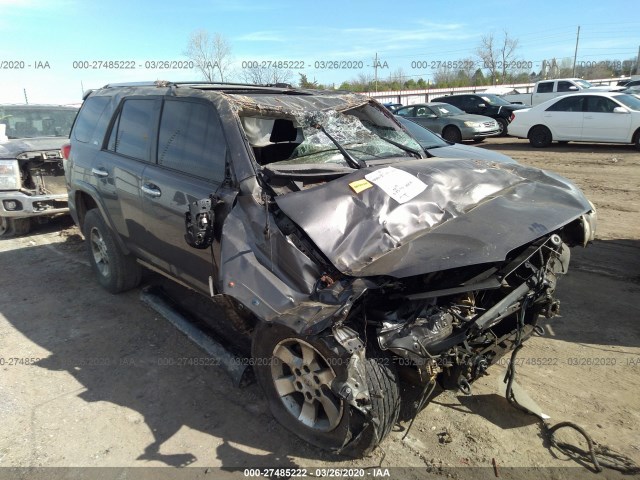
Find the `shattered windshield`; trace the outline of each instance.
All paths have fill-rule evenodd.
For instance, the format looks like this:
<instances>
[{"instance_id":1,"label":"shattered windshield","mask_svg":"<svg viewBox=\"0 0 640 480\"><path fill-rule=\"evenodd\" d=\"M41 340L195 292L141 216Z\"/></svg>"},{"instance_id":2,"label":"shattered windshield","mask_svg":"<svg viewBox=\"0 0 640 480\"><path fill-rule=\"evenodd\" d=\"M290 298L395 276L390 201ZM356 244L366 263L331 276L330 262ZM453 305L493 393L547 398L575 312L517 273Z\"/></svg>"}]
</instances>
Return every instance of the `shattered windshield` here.
<instances>
[{"instance_id":1,"label":"shattered windshield","mask_svg":"<svg viewBox=\"0 0 640 480\"><path fill-rule=\"evenodd\" d=\"M350 114L341 113L334 110L324 111L302 112L294 117L303 134L303 140L293 151L289 159L271 163L270 166L305 164L337 164L343 166L349 165L335 143L319 128L320 124L328 134L332 137L355 159L366 162L371 160L398 157L411 156L411 153L385 140L385 138L391 141L415 150L420 150L420 146L409 136L405 133L392 127L384 127Z\"/></svg>"},{"instance_id":2,"label":"shattered windshield","mask_svg":"<svg viewBox=\"0 0 640 480\"><path fill-rule=\"evenodd\" d=\"M77 112L77 110L72 108L52 107L14 106L0 105L0 124L6 124L6 129L5 134L10 139L42 137L68 137L69 133Z\"/></svg>"}]
</instances>

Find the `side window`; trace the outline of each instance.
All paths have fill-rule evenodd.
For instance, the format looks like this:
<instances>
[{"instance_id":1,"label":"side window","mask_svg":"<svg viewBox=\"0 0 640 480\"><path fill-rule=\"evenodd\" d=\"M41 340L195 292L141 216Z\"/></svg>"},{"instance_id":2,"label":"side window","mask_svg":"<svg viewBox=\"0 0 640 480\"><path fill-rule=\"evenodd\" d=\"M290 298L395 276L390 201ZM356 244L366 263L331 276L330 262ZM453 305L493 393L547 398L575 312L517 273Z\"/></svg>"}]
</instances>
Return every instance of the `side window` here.
<instances>
[{"instance_id":1,"label":"side window","mask_svg":"<svg viewBox=\"0 0 640 480\"><path fill-rule=\"evenodd\" d=\"M559 92L563 92L576 91L577 87L572 83L567 81L559 81L557 91Z\"/></svg>"},{"instance_id":2,"label":"side window","mask_svg":"<svg viewBox=\"0 0 640 480\"><path fill-rule=\"evenodd\" d=\"M107 117L104 113L106 107L112 97L100 96L89 97L82 106L75 124L73 136L78 141L84 143L90 142L98 123L105 123L100 121L103 117Z\"/></svg>"},{"instance_id":3,"label":"side window","mask_svg":"<svg viewBox=\"0 0 640 480\"><path fill-rule=\"evenodd\" d=\"M551 82L543 82L539 83L537 89L537 93L548 93L553 92L553 87L554 81L549 81Z\"/></svg>"},{"instance_id":4,"label":"side window","mask_svg":"<svg viewBox=\"0 0 640 480\"><path fill-rule=\"evenodd\" d=\"M405 117L411 117L414 109L414 107L407 107L405 108L398 109L395 113L397 115Z\"/></svg>"},{"instance_id":5,"label":"side window","mask_svg":"<svg viewBox=\"0 0 640 480\"><path fill-rule=\"evenodd\" d=\"M434 115L433 111L430 108L422 106L421 107L417 107L416 112L416 117L433 117Z\"/></svg>"},{"instance_id":6,"label":"side window","mask_svg":"<svg viewBox=\"0 0 640 480\"><path fill-rule=\"evenodd\" d=\"M618 106L615 102L605 97L597 96L590 96L587 100L587 111L597 113L613 113L614 108Z\"/></svg>"},{"instance_id":7,"label":"side window","mask_svg":"<svg viewBox=\"0 0 640 480\"><path fill-rule=\"evenodd\" d=\"M477 97L469 96L464 96L464 97L460 99L459 103L455 105L464 110L469 109L477 109L478 104L480 103L479 99Z\"/></svg>"},{"instance_id":8,"label":"side window","mask_svg":"<svg viewBox=\"0 0 640 480\"><path fill-rule=\"evenodd\" d=\"M112 129L107 149L117 153L138 159L148 161L149 157L149 150L153 128L152 122L154 118L154 113L155 99L151 98L147 99L131 99L125 100L119 115Z\"/></svg>"},{"instance_id":9,"label":"side window","mask_svg":"<svg viewBox=\"0 0 640 480\"><path fill-rule=\"evenodd\" d=\"M167 99L164 104L161 117L157 152L158 164L173 169L210 180L220 182L224 180L227 147L219 117L212 106L208 104Z\"/></svg>"},{"instance_id":10,"label":"side window","mask_svg":"<svg viewBox=\"0 0 640 480\"><path fill-rule=\"evenodd\" d=\"M463 97L445 97L440 101L442 101L451 105L464 109L467 101L467 97L465 96Z\"/></svg>"},{"instance_id":11,"label":"side window","mask_svg":"<svg viewBox=\"0 0 640 480\"><path fill-rule=\"evenodd\" d=\"M574 96L569 96L566 98L560 100L552 105L545 110L547 111L575 112L583 112L584 95L576 95Z\"/></svg>"}]
</instances>

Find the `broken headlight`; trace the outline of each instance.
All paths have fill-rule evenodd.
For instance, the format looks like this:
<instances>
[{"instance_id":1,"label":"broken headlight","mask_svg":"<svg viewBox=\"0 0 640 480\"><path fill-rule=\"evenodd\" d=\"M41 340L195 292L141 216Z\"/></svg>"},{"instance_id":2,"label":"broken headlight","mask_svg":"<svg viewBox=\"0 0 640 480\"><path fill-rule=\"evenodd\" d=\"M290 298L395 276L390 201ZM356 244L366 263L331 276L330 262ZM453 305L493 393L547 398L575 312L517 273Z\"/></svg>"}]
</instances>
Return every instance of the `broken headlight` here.
<instances>
[{"instance_id":1,"label":"broken headlight","mask_svg":"<svg viewBox=\"0 0 640 480\"><path fill-rule=\"evenodd\" d=\"M18 164L18 160L0 160L0 190L18 190L20 187L20 176Z\"/></svg>"}]
</instances>

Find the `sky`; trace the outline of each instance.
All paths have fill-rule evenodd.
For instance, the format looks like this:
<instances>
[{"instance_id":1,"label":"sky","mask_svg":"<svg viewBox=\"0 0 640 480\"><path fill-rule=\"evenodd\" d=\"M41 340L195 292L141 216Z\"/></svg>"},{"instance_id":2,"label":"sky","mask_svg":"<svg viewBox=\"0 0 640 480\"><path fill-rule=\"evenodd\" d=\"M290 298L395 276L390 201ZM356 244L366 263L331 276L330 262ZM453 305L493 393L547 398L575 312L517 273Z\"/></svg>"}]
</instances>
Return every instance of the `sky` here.
<instances>
[{"instance_id":1,"label":"sky","mask_svg":"<svg viewBox=\"0 0 640 480\"><path fill-rule=\"evenodd\" d=\"M413 0L399 2L370 0L362 3L328 0L313 2L281 0L184 0L168 2L144 0L0 0L0 103L25 103L25 96L29 103L80 103L83 90L118 82L165 80L180 81L201 80L199 72L189 69L159 70L147 62L187 60L185 53L190 34L198 29L221 34L231 46L234 73L231 80L240 81L242 62L295 61L291 81L297 84L301 72L325 85L339 84L360 74L373 74L374 56L378 58L378 77L383 79L399 69L408 77L432 80L436 62L458 61L473 56L483 35L492 33L499 37L506 31L520 43L516 52L518 61L531 62L534 71L539 71L543 60L573 58L578 24L581 28L577 62L621 61L637 57L640 44L640 28L637 0L538 2L487 0L480 2L432 2ZM105 68L99 63L111 61L135 67L123 70ZM361 69L332 69L327 62L341 61Z\"/></svg>"}]
</instances>

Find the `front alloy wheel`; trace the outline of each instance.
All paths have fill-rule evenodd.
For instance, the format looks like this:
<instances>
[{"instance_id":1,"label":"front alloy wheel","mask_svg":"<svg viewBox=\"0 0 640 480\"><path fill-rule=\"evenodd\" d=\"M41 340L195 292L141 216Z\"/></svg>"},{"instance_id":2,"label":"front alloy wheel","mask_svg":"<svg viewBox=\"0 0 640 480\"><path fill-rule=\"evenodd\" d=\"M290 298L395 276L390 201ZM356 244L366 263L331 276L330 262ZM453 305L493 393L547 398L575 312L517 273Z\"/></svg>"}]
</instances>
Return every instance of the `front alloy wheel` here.
<instances>
[{"instance_id":1,"label":"front alloy wheel","mask_svg":"<svg viewBox=\"0 0 640 480\"><path fill-rule=\"evenodd\" d=\"M327 432L336 428L339 424L343 414L343 403L331 390L331 383L336 378L336 374L327 361L312 345L300 339L290 338L278 343L273 352L274 360L271 365L271 373L275 388L286 410L303 424L310 428L323 432Z\"/></svg>"},{"instance_id":2,"label":"front alloy wheel","mask_svg":"<svg viewBox=\"0 0 640 480\"><path fill-rule=\"evenodd\" d=\"M252 352L256 377L264 392L272 414L286 428L308 442L323 449L358 457L368 453L388 435L397 419L400 408L399 382L395 368L388 358L377 354L374 359L372 350L364 360L367 388L370 398L370 404L366 405L368 416L335 393L336 386L347 379L350 354L336 342L329 330L315 336L301 336L289 328L275 323L259 322L253 333Z\"/></svg>"}]
</instances>

